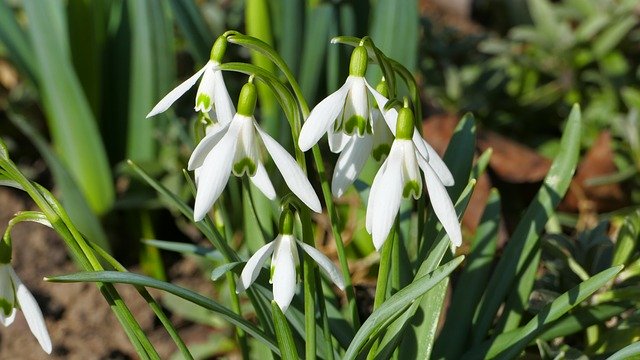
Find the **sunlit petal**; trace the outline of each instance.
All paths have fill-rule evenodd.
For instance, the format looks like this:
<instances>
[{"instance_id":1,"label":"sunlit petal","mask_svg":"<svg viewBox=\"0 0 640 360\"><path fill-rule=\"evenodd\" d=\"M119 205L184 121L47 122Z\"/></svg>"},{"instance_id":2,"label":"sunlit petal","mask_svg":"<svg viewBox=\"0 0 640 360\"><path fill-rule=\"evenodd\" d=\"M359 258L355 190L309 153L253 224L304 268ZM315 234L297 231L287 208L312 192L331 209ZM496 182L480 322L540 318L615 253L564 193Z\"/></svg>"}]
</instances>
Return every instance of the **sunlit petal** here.
<instances>
[{"instance_id":1,"label":"sunlit petal","mask_svg":"<svg viewBox=\"0 0 640 360\"><path fill-rule=\"evenodd\" d=\"M331 260L322 253L313 247L309 245L302 242L297 242L303 249L320 267L336 286L344 291L345 285L344 279L341 272L334 264Z\"/></svg>"},{"instance_id":2,"label":"sunlit petal","mask_svg":"<svg viewBox=\"0 0 640 360\"><path fill-rule=\"evenodd\" d=\"M295 239L290 235L281 235L280 241L276 241L276 245L272 262L273 273L272 277L273 287L273 295L276 302L283 311L286 311L295 293L296 287L296 269L294 255L292 251L292 246L295 246Z\"/></svg>"},{"instance_id":3,"label":"sunlit petal","mask_svg":"<svg viewBox=\"0 0 640 360\"><path fill-rule=\"evenodd\" d=\"M240 281L238 282L236 292L239 293L247 289L255 280L258 276L260 272L262 267L266 260L272 253L274 249L277 239L261 247L247 262L241 273L240 277Z\"/></svg>"},{"instance_id":4,"label":"sunlit petal","mask_svg":"<svg viewBox=\"0 0 640 360\"><path fill-rule=\"evenodd\" d=\"M430 144L423 139L421 137L420 139L426 149L429 156L425 157L442 182L446 186L453 186L455 183L453 176L447 166Z\"/></svg>"},{"instance_id":5,"label":"sunlit petal","mask_svg":"<svg viewBox=\"0 0 640 360\"><path fill-rule=\"evenodd\" d=\"M384 243L392 227L399 210L403 190L402 171L401 167L403 161L400 149L396 147L395 142L386 161L388 164L383 174L378 179L377 175L372 187L373 197L370 195L369 202L367 208L367 213L371 212L370 226L373 243L378 252Z\"/></svg>"},{"instance_id":6,"label":"sunlit petal","mask_svg":"<svg viewBox=\"0 0 640 360\"><path fill-rule=\"evenodd\" d=\"M322 208L318 197L306 176L293 158L285 149L254 122L254 125L260 136L268 152L271 156L276 166L282 175L288 187L300 200L312 210L318 213L322 212Z\"/></svg>"},{"instance_id":7,"label":"sunlit petal","mask_svg":"<svg viewBox=\"0 0 640 360\"><path fill-rule=\"evenodd\" d=\"M209 62L207 64L196 94L194 110L200 112L207 113L212 110L214 103L215 94L214 89L214 76L215 72L213 63Z\"/></svg>"},{"instance_id":8,"label":"sunlit petal","mask_svg":"<svg viewBox=\"0 0 640 360\"><path fill-rule=\"evenodd\" d=\"M167 110L174 102L194 85L203 73L207 68L206 64L205 66L185 81L179 85L171 91L162 99L158 103L150 112L146 117L148 118L163 112Z\"/></svg>"},{"instance_id":9,"label":"sunlit petal","mask_svg":"<svg viewBox=\"0 0 640 360\"><path fill-rule=\"evenodd\" d=\"M373 215L373 211L371 212L368 211L369 205L372 201L374 199L378 196L377 193L380 189L380 185L375 185L380 183L380 179L383 175L386 170L388 163L387 161L384 161L375 176L372 182L372 185L370 189L368 198L367 203L367 210L365 218L365 227L367 231L370 235L372 231Z\"/></svg>"},{"instance_id":10,"label":"sunlit petal","mask_svg":"<svg viewBox=\"0 0 640 360\"><path fill-rule=\"evenodd\" d=\"M0 323L6 327L10 326L13 322L15 319L17 311L16 308L12 308L9 314L5 316L4 312L0 310Z\"/></svg>"},{"instance_id":11,"label":"sunlit petal","mask_svg":"<svg viewBox=\"0 0 640 360\"><path fill-rule=\"evenodd\" d=\"M303 151L309 150L332 126L344 106L346 97L351 86L352 78L348 77L343 86L323 100L312 110L309 116L303 124L298 141L299 148Z\"/></svg>"},{"instance_id":12,"label":"sunlit petal","mask_svg":"<svg viewBox=\"0 0 640 360\"><path fill-rule=\"evenodd\" d=\"M429 163L418 155L418 162L425 175L425 181L434 212L442 224L451 241L456 247L460 246L462 242L462 238L460 226L453 204L444 186L441 182L439 177Z\"/></svg>"},{"instance_id":13,"label":"sunlit petal","mask_svg":"<svg viewBox=\"0 0 640 360\"><path fill-rule=\"evenodd\" d=\"M208 153L198 174L199 178L194 209L194 220L199 221L203 219L211 207L220 195L227 183L230 176L236 144L238 139L238 134L240 127L240 122L232 121L227 132L214 148ZM201 180L206 178L206 182Z\"/></svg>"},{"instance_id":14,"label":"sunlit petal","mask_svg":"<svg viewBox=\"0 0 640 360\"><path fill-rule=\"evenodd\" d=\"M11 269L13 279L16 289L16 294L18 302L25 316L28 325L31 331L38 341L44 351L48 354L50 354L52 350L51 340L40 308L33 296L26 287L20 280L13 270Z\"/></svg>"},{"instance_id":15,"label":"sunlit petal","mask_svg":"<svg viewBox=\"0 0 640 360\"><path fill-rule=\"evenodd\" d=\"M209 130L207 134L198 144L192 153L189 160L188 165L188 170L194 170L200 167L203 163L206 157L222 138L226 132L229 126L224 126L217 124L217 125L208 127Z\"/></svg>"},{"instance_id":16,"label":"sunlit petal","mask_svg":"<svg viewBox=\"0 0 640 360\"><path fill-rule=\"evenodd\" d=\"M256 172L253 176L250 177L251 182L269 199L273 201L276 197L276 193L271 181L270 180L267 172L262 162L258 162Z\"/></svg>"},{"instance_id":17,"label":"sunlit petal","mask_svg":"<svg viewBox=\"0 0 640 360\"><path fill-rule=\"evenodd\" d=\"M223 124L228 124L232 119L235 113L235 109L232 101L228 92L222 75L222 71L216 70L213 75L214 95L214 100L216 115L217 119Z\"/></svg>"},{"instance_id":18,"label":"sunlit petal","mask_svg":"<svg viewBox=\"0 0 640 360\"><path fill-rule=\"evenodd\" d=\"M348 144L346 148L342 151L335 166L332 182L332 192L334 196L339 197L343 195L346 190L357 178L370 155L373 141L371 136L360 137L354 136Z\"/></svg>"},{"instance_id":19,"label":"sunlit petal","mask_svg":"<svg viewBox=\"0 0 640 360\"><path fill-rule=\"evenodd\" d=\"M352 136L346 134L342 131L335 132L333 128L329 128L327 132L328 136L328 142L330 151L334 153L341 153L348 143Z\"/></svg>"}]
</instances>

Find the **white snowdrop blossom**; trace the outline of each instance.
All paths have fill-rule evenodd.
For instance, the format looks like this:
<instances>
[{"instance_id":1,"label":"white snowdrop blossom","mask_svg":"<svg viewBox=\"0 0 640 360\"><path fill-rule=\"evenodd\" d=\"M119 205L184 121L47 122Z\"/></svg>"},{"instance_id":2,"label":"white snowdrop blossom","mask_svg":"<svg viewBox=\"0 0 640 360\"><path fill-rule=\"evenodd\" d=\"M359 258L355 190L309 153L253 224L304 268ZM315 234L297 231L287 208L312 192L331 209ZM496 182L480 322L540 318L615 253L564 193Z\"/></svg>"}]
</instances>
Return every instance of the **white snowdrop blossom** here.
<instances>
[{"instance_id":1,"label":"white snowdrop blossom","mask_svg":"<svg viewBox=\"0 0 640 360\"><path fill-rule=\"evenodd\" d=\"M379 109L383 108L387 101L386 97L370 86L364 77L366 71L368 59L367 51L364 47L360 46L355 48L352 54L350 68L350 73L343 86L316 105L303 125L298 141L298 145L302 151L306 151L316 144L323 135L327 132L330 150L335 153L341 153L334 171L332 183L332 194L337 197L342 196L348 187L355 181L367 160L373 152L380 159L388 150L391 139L391 134L385 125ZM373 94L378 110L369 98L369 93Z\"/></svg>"},{"instance_id":2,"label":"white snowdrop blossom","mask_svg":"<svg viewBox=\"0 0 640 360\"><path fill-rule=\"evenodd\" d=\"M268 198L272 200L276 198L276 193L266 170L260 158L260 142L264 146L282 175L289 189L306 205L312 210L318 213L322 211L321 205L318 197L304 173L290 154L275 140L264 131L257 123L253 116L257 96L254 83L249 82L243 86L238 104L238 111L228 124L216 127L207 133L194 150L189 160L188 170L196 170L196 182L197 190L194 208L194 221L202 220L224 189L231 174L240 177L247 174L254 185Z\"/></svg>"},{"instance_id":3,"label":"white snowdrop blossom","mask_svg":"<svg viewBox=\"0 0 640 360\"><path fill-rule=\"evenodd\" d=\"M49 355L52 350L52 345L42 313L35 299L31 293L19 278L10 264L2 263L0 266L0 322L6 327L12 324L15 318L17 309L20 308L23 312L29 328L38 341L43 350Z\"/></svg>"},{"instance_id":4,"label":"white snowdrop blossom","mask_svg":"<svg viewBox=\"0 0 640 360\"><path fill-rule=\"evenodd\" d=\"M345 286L344 279L340 271L329 258L313 247L298 240L291 232L293 226L285 227L281 232L272 242L261 247L247 262L241 273L237 293L244 291L255 281L268 257L271 255L271 277L270 281L273 285L273 293L274 299L283 312L287 310L296 291L297 279L297 269L299 265L298 246L312 258L339 289L344 290Z\"/></svg>"},{"instance_id":5,"label":"white snowdrop blossom","mask_svg":"<svg viewBox=\"0 0 640 360\"><path fill-rule=\"evenodd\" d=\"M227 90L221 71L218 67L226 49L227 40L222 36L217 39L212 48L210 60L197 72L188 79L169 92L150 112L147 116L147 118L154 116L165 111L179 98L194 85L202 77L201 81L198 88L195 101L195 111L206 113L212 113L212 117L215 118L223 124L228 124L231 120L235 111L234 107Z\"/></svg>"},{"instance_id":6,"label":"white snowdrop blossom","mask_svg":"<svg viewBox=\"0 0 640 360\"><path fill-rule=\"evenodd\" d=\"M424 173L424 179L435 214L441 222L451 241L456 246L460 246L462 241L460 226L453 204L442 182L441 177L427 159L422 155L413 138L414 130L413 113L407 108L402 108L398 116L396 138L393 143L388 156L378 171L373 181L369 195L366 214L366 229L371 234L375 248L379 251L387 238L392 227L400 207L401 199L412 197L417 200L420 196L422 189L422 178L420 170Z\"/></svg>"}]
</instances>

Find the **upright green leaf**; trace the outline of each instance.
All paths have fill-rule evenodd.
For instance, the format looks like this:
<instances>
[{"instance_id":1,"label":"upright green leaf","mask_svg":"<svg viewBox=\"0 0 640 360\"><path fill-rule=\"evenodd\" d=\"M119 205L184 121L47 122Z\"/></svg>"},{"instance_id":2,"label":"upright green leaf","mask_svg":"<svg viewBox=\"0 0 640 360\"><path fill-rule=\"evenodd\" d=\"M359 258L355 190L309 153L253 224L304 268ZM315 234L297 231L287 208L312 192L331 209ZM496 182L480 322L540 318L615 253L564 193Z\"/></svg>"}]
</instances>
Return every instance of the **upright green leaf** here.
<instances>
[{"instance_id":1,"label":"upright green leaf","mask_svg":"<svg viewBox=\"0 0 640 360\"><path fill-rule=\"evenodd\" d=\"M9 50L8 55L13 61L19 69L25 71L29 78L35 82L37 72L34 52L32 47L28 40L27 35L18 23L11 9L6 1L0 1L0 42Z\"/></svg>"},{"instance_id":2,"label":"upright green leaf","mask_svg":"<svg viewBox=\"0 0 640 360\"><path fill-rule=\"evenodd\" d=\"M29 34L34 49L36 61L39 71L38 76L40 91L53 141L55 147L94 212L101 214L110 209L114 199L114 191L111 174L103 144L97 129L96 122L72 66L68 50L66 27L59 23L59 18L63 18L61 1L57 0L45 1L25 0L24 4L29 23Z\"/></svg>"},{"instance_id":3,"label":"upright green leaf","mask_svg":"<svg viewBox=\"0 0 640 360\"><path fill-rule=\"evenodd\" d=\"M471 246L466 265L462 271L453 292L451 302L446 317L446 321L435 344L434 357L439 358L454 359L459 357L464 351L471 326L474 309L482 295L490 274L492 261L496 251L501 212L499 192L493 188Z\"/></svg>"},{"instance_id":4,"label":"upright green leaf","mask_svg":"<svg viewBox=\"0 0 640 360\"><path fill-rule=\"evenodd\" d=\"M513 284L516 274L520 273L531 253L538 243L539 237L554 209L567 191L577 164L580 145L581 123L580 107L574 105L567 122L560 146L560 150L543 182L542 186L516 228L503 253L488 284L481 302L476 309L473 325L472 344L478 344L483 340L493 321L495 314L507 295L513 288Z\"/></svg>"},{"instance_id":5,"label":"upright green leaf","mask_svg":"<svg viewBox=\"0 0 640 360\"><path fill-rule=\"evenodd\" d=\"M272 311L275 327L276 336L281 355L283 360L292 360L299 359L296 349L296 344L294 341L292 333L286 318L276 302L272 300Z\"/></svg>"}]
</instances>

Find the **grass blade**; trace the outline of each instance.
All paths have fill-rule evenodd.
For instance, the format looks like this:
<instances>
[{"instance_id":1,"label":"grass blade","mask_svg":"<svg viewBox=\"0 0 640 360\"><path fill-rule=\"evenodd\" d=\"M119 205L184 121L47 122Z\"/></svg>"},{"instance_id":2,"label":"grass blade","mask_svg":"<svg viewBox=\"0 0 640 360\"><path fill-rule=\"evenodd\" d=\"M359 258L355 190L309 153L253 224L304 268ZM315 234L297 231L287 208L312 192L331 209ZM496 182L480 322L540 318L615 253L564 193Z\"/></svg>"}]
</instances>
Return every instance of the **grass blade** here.
<instances>
[{"instance_id":1,"label":"grass blade","mask_svg":"<svg viewBox=\"0 0 640 360\"><path fill-rule=\"evenodd\" d=\"M405 308L436 285L443 279L447 277L462 261L465 257L461 256L436 269L432 272L416 280L406 287L402 289L385 301L380 308L373 312L367 320L362 325L354 337L343 358L348 360L355 359L363 348L370 342L376 339L381 333L384 328L400 315Z\"/></svg>"},{"instance_id":2,"label":"grass blade","mask_svg":"<svg viewBox=\"0 0 640 360\"><path fill-rule=\"evenodd\" d=\"M283 360L292 360L299 359L296 349L296 344L294 341L292 333L285 316L275 301L272 301L271 303L277 341L281 354Z\"/></svg>"},{"instance_id":3,"label":"grass blade","mask_svg":"<svg viewBox=\"0 0 640 360\"><path fill-rule=\"evenodd\" d=\"M240 317L232 311L214 301L209 298L182 287L145 276L137 274L112 271L98 271L96 272L83 272L72 274L45 278L46 281L57 282L99 282L116 284L117 283L148 287L162 290L182 298L219 314L231 323L241 328L268 346L273 351L279 354L279 350L273 339L268 336L260 329L253 324Z\"/></svg>"},{"instance_id":4,"label":"grass blade","mask_svg":"<svg viewBox=\"0 0 640 360\"><path fill-rule=\"evenodd\" d=\"M39 84L45 110L54 145L85 197L91 209L98 214L102 214L111 208L114 198L114 190L105 150L97 128L96 122L72 66L68 50L66 27L59 23L62 10L62 2L54 0L43 2L36 0L25 0L24 4L29 23L29 35L35 51L36 63L39 69Z\"/></svg>"},{"instance_id":5,"label":"grass blade","mask_svg":"<svg viewBox=\"0 0 640 360\"><path fill-rule=\"evenodd\" d=\"M545 224L568 189L570 181L577 164L580 145L581 123L580 109L576 104L571 112L561 141L559 154L553 162L551 168L544 181L541 188L524 215L506 246L503 255L499 261L488 284L482 300L476 310L474 317L472 339L472 344L479 344L485 337L500 305L511 290L516 274L520 273L531 253L539 241L539 236L544 229Z\"/></svg>"}]
</instances>

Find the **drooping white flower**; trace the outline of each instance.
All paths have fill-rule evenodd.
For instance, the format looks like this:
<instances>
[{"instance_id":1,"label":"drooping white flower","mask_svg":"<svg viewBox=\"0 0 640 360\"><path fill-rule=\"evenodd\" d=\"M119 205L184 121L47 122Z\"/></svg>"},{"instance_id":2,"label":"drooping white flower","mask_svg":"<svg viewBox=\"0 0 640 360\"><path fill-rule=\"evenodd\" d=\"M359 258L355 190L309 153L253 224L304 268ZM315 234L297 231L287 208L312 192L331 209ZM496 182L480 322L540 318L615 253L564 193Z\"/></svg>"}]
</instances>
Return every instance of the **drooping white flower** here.
<instances>
[{"instance_id":1,"label":"drooping white flower","mask_svg":"<svg viewBox=\"0 0 640 360\"><path fill-rule=\"evenodd\" d=\"M221 124L228 124L231 120L235 111L229 95L221 72L218 67L226 49L227 40L223 35L217 39L212 48L210 60L201 69L188 79L169 92L150 112L147 116L147 118L154 116L165 111L180 97L187 91L202 77L202 80L199 85L196 96L194 109L199 112L208 113L215 110L215 116Z\"/></svg>"},{"instance_id":2,"label":"drooping white flower","mask_svg":"<svg viewBox=\"0 0 640 360\"><path fill-rule=\"evenodd\" d=\"M201 221L225 188L231 173L239 177L246 173L254 185L269 199L275 199L276 193L260 158L260 142L264 145L284 179L288 187L297 197L313 211L318 212L322 211L318 197L304 173L290 154L258 125L253 116L256 100L255 84L249 82L242 88L238 105L238 111L230 122L209 132L195 148L189 160L188 170L197 170L197 191L194 209L194 221Z\"/></svg>"},{"instance_id":3,"label":"drooping white flower","mask_svg":"<svg viewBox=\"0 0 640 360\"><path fill-rule=\"evenodd\" d=\"M427 159L422 155L413 138L415 132L412 112L407 108L402 108L398 116L396 138L393 143L388 156L378 171L373 181L369 195L366 216L366 229L372 236L373 243L377 250L381 249L390 232L400 207L401 199L412 197L417 200L420 196L422 189L422 178L420 170L424 173L424 179L435 214L441 222L451 241L456 246L460 246L462 241L460 226L453 204L443 184L440 176Z\"/></svg>"},{"instance_id":4,"label":"drooping white flower","mask_svg":"<svg viewBox=\"0 0 640 360\"><path fill-rule=\"evenodd\" d=\"M297 277L297 269L299 265L298 246L314 260L339 289L344 290L345 286L344 279L339 269L323 254L315 248L296 239L291 232L292 228L281 229L281 233L271 242L261 247L247 262L241 273L237 289L237 294L248 288L257 278L263 265L271 254L271 282L273 286L273 298L282 310L286 311L296 291Z\"/></svg>"},{"instance_id":5,"label":"drooping white flower","mask_svg":"<svg viewBox=\"0 0 640 360\"><path fill-rule=\"evenodd\" d=\"M4 263L0 265L0 322L6 327L12 324L15 318L17 309L20 308L24 314L28 325L31 331L38 341L44 351L49 355L52 350L52 346L49 334L41 311L34 297L19 278L10 264Z\"/></svg>"}]
</instances>

